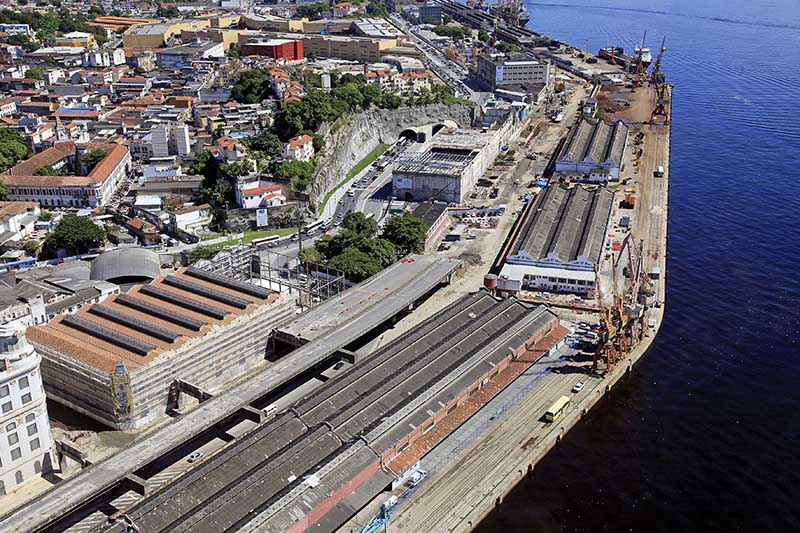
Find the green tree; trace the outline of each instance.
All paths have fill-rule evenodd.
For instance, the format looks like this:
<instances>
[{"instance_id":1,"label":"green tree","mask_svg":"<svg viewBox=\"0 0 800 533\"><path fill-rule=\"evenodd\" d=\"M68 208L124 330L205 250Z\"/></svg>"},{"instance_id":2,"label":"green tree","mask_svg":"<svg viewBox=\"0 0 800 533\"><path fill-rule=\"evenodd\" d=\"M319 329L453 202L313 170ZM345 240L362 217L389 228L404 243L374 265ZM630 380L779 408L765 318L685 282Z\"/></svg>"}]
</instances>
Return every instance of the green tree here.
<instances>
[{"instance_id":1,"label":"green tree","mask_svg":"<svg viewBox=\"0 0 800 533\"><path fill-rule=\"evenodd\" d=\"M320 237L315 243L316 249L329 261L341 254L348 248L361 248L366 237L351 230L343 230L333 235L326 234Z\"/></svg>"},{"instance_id":2,"label":"green tree","mask_svg":"<svg viewBox=\"0 0 800 533\"><path fill-rule=\"evenodd\" d=\"M33 174L37 176L58 176L62 173L49 165L46 165L35 170Z\"/></svg>"},{"instance_id":3,"label":"green tree","mask_svg":"<svg viewBox=\"0 0 800 533\"><path fill-rule=\"evenodd\" d=\"M221 207L217 207L212 210L212 220L210 224L211 228L217 231L224 231L227 227L228 214L227 209Z\"/></svg>"},{"instance_id":4,"label":"green tree","mask_svg":"<svg viewBox=\"0 0 800 533\"><path fill-rule=\"evenodd\" d=\"M355 111L364 107L365 98L359 87L356 83L350 83L345 85L332 89L331 93L333 97L346 103L350 111Z\"/></svg>"},{"instance_id":5,"label":"green tree","mask_svg":"<svg viewBox=\"0 0 800 533\"><path fill-rule=\"evenodd\" d=\"M65 250L71 255L86 253L91 249L100 246L106 239L106 232L86 217L68 215L62 219L44 241L41 254L43 258L52 258L57 257L60 250Z\"/></svg>"},{"instance_id":6,"label":"green tree","mask_svg":"<svg viewBox=\"0 0 800 533\"><path fill-rule=\"evenodd\" d=\"M28 148L23 138L17 131L5 128L0 128L0 172L4 171L13 166L19 161L27 156L28 152Z\"/></svg>"},{"instance_id":7,"label":"green tree","mask_svg":"<svg viewBox=\"0 0 800 533\"><path fill-rule=\"evenodd\" d=\"M27 35L21 34L9 36L6 41L9 44L18 46L22 47L25 52L29 53L34 51L39 48L39 44L35 42L30 40Z\"/></svg>"},{"instance_id":8,"label":"green tree","mask_svg":"<svg viewBox=\"0 0 800 533\"><path fill-rule=\"evenodd\" d=\"M203 259L211 259L220 251L216 248L211 246L198 246L188 251L187 257L189 264L193 264Z\"/></svg>"},{"instance_id":9,"label":"green tree","mask_svg":"<svg viewBox=\"0 0 800 533\"><path fill-rule=\"evenodd\" d=\"M339 255L330 261L329 266L342 271L345 277L351 281L358 282L368 278L373 275L382 270L382 265L374 258L356 248L351 247L346 249L343 253Z\"/></svg>"},{"instance_id":10,"label":"green tree","mask_svg":"<svg viewBox=\"0 0 800 533\"><path fill-rule=\"evenodd\" d=\"M397 248L389 241L382 238L378 238L376 239L365 239L359 249L380 263L382 268L385 268L394 263L397 259Z\"/></svg>"},{"instance_id":11,"label":"green tree","mask_svg":"<svg viewBox=\"0 0 800 533\"><path fill-rule=\"evenodd\" d=\"M84 158L86 169L87 174L91 172L96 166L96 165L106 157L107 153L106 151L99 149L94 149L87 152Z\"/></svg>"},{"instance_id":12,"label":"green tree","mask_svg":"<svg viewBox=\"0 0 800 533\"><path fill-rule=\"evenodd\" d=\"M409 213L404 213L389 220L383 230L382 237L393 244L401 255L405 255L411 253L421 253L424 248L424 243L427 232L427 228L422 218Z\"/></svg>"},{"instance_id":13,"label":"green tree","mask_svg":"<svg viewBox=\"0 0 800 533\"><path fill-rule=\"evenodd\" d=\"M329 5L325 2L318 2L318 3L299 5L294 14L299 18L308 18L312 20L320 18L323 12L329 11Z\"/></svg>"},{"instance_id":14,"label":"green tree","mask_svg":"<svg viewBox=\"0 0 800 533\"><path fill-rule=\"evenodd\" d=\"M28 68L25 75L28 78L39 80L41 80L45 72L43 68L34 66Z\"/></svg>"},{"instance_id":15,"label":"green tree","mask_svg":"<svg viewBox=\"0 0 800 533\"><path fill-rule=\"evenodd\" d=\"M478 33L478 38L481 42L488 43L490 42L491 38L490 34L485 30L481 29Z\"/></svg>"},{"instance_id":16,"label":"green tree","mask_svg":"<svg viewBox=\"0 0 800 533\"><path fill-rule=\"evenodd\" d=\"M283 150L283 144L278 136L272 133L267 132L263 132L248 138L245 138L243 142L246 146L252 150L264 153L266 157L272 158L281 154Z\"/></svg>"},{"instance_id":17,"label":"green tree","mask_svg":"<svg viewBox=\"0 0 800 533\"><path fill-rule=\"evenodd\" d=\"M159 4L156 12L156 16L162 18L176 18L180 16L180 11L174 6L163 6Z\"/></svg>"},{"instance_id":18,"label":"green tree","mask_svg":"<svg viewBox=\"0 0 800 533\"><path fill-rule=\"evenodd\" d=\"M306 263L310 262L311 263L322 264L325 262L325 258L316 248L315 246L303 248L298 255L298 259L302 262Z\"/></svg>"},{"instance_id":19,"label":"green tree","mask_svg":"<svg viewBox=\"0 0 800 533\"><path fill-rule=\"evenodd\" d=\"M367 238L374 236L378 228L377 222L373 219L368 217L361 212L351 212L345 216L342 222L342 227L346 229L354 232Z\"/></svg>"},{"instance_id":20,"label":"green tree","mask_svg":"<svg viewBox=\"0 0 800 533\"><path fill-rule=\"evenodd\" d=\"M10 194L7 187L4 182L0 181L0 201L6 201L10 200Z\"/></svg>"},{"instance_id":21,"label":"green tree","mask_svg":"<svg viewBox=\"0 0 800 533\"><path fill-rule=\"evenodd\" d=\"M367 14L372 17L387 18L389 15L387 8L381 3L374 1L370 1L367 6L366 9Z\"/></svg>"},{"instance_id":22,"label":"green tree","mask_svg":"<svg viewBox=\"0 0 800 533\"><path fill-rule=\"evenodd\" d=\"M23 244L23 249L29 257L38 257L41 245L40 241L34 239L30 239Z\"/></svg>"},{"instance_id":23,"label":"green tree","mask_svg":"<svg viewBox=\"0 0 800 533\"><path fill-rule=\"evenodd\" d=\"M313 163L302 161L291 161L283 163L276 168L276 175L283 179L291 182L293 190L301 192L306 191L309 186L313 181L313 177L314 167Z\"/></svg>"},{"instance_id":24,"label":"green tree","mask_svg":"<svg viewBox=\"0 0 800 533\"><path fill-rule=\"evenodd\" d=\"M465 35L465 31L463 27L459 25L439 25L432 28L433 32L439 35L448 37L452 39L459 40L464 39Z\"/></svg>"},{"instance_id":25,"label":"green tree","mask_svg":"<svg viewBox=\"0 0 800 533\"><path fill-rule=\"evenodd\" d=\"M231 44L226 52L227 57L236 58L240 57L240 48L238 44L239 43L231 43Z\"/></svg>"},{"instance_id":26,"label":"green tree","mask_svg":"<svg viewBox=\"0 0 800 533\"><path fill-rule=\"evenodd\" d=\"M272 90L270 84L271 77L266 69L254 69L248 71L242 72L232 88L231 97L234 100L241 103L250 104L260 103L264 100L272 96Z\"/></svg>"}]
</instances>

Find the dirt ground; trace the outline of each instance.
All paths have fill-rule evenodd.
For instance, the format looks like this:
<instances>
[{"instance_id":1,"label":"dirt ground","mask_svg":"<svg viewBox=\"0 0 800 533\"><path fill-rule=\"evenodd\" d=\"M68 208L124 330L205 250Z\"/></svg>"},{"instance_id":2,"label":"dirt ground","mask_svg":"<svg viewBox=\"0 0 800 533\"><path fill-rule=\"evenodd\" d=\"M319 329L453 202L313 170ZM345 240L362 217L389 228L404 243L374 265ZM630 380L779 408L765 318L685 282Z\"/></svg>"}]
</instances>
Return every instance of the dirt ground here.
<instances>
[{"instance_id":1,"label":"dirt ground","mask_svg":"<svg viewBox=\"0 0 800 533\"><path fill-rule=\"evenodd\" d=\"M597 96L598 109L604 113L606 120L612 120L621 119L627 122L640 123L649 121L656 102L656 94L655 89L650 87L628 88L620 86L606 86L601 88Z\"/></svg>"}]
</instances>

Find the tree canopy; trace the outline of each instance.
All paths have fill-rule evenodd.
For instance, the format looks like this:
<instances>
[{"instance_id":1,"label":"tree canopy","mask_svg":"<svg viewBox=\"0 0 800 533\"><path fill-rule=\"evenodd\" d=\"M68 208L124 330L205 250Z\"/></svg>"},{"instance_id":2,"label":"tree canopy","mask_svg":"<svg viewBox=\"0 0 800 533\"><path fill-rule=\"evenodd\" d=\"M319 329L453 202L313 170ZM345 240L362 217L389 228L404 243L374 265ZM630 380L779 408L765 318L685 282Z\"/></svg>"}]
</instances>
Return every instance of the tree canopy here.
<instances>
[{"instance_id":1,"label":"tree canopy","mask_svg":"<svg viewBox=\"0 0 800 533\"><path fill-rule=\"evenodd\" d=\"M345 216L342 222L342 227L352 231L367 238L374 236L377 231L378 225L376 221L372 218L369 218L361 212L351 212Z\"/></svg>"},{"instance_id":2,"label":"tree canopy","mask_svg":"<svg viewBox=\"0 0 800 533\"><path fill-rule=\"evenodd\" d=\"M422 218L409 213L404 213L389 220L383 229L382 237L394 244L401 255L405 255L411 253L421 253L424 248L424 243L427 232L427 228Z\"/></svg>"},{"instance_id":3,"label":"tree canopy","mask_svg":"<svg viewBox=\"0 0 800 533\"><path fill-rule=\"evenodd\" d=\"M27 156L28 148L23 138L17 131L5 128L0 129L0 172L4 171L13 166L19 161Z\"/></svg>"},{"instance_id":4,"label":"tree canopy","mask_svg":"<svg viewBox=\"0 0 800 533\"><path fill-rule=\"evenodd\" d=\"M330 267L341 270L346 278L354 282L359 282L377 273L383 268L379 262L368 254L354 247L349 247L341 254L332 259L329 263Z\"/></svg>"},{"instance_id":5,"label":"tree canopy","mask_svg":"<svg viewBox=\"0 0 800 533\"><path fill-rule=\"evenodd\" d=\"M441 36L445 36L454 39L459 40L464 39L466 33L463 27L459 25L439 25L433 27L433 32Z\"/></svg>"},{"instance_id":6,"label":"tree canopy","mask_svg":"<svg viewBox=\"0 0 800 533\"><path fill-rule=\"evenodd\" d=\"M243 142L249 149L261 152L266 156L271 158L280 155L283 150L283 145L278 136L272 133L267 132L263 132L256 135L249 137L243 139Z\"/></svg>"},{"instance_id":7,"label":"tree canopy","mask_svg":"<svg viewBox=\"0 0 800 533\"><path fill-rule=\"evenodd\" d=\"M242 72L232 88L231 98L239 103L252 104L259 103L273 95L270 83L271 77L266 69L254 69L248 71Z\"/></svg>"},{"instance_id":8,"label":"tree canopy","mask_svg":"<svg viewBox=\"0 0 800 533\"><path fill-rule=\"evenodd\" d=\"M41 254L42 258L53 258L58 256L59 250L65 250L71 255L86 253L91 249L100 246L106 239L106 232L86 217L67 215L58 223L53 231L48 235L43 244Z\"/></svg>"},{"instance_id":9,"label":"tree canopy","mask_svg":"<svg viewBox=\"0 0 800 533\"><path fill-rule=\"evenodd\" d=\"M300 18L316 19L321 18L323 12L329 11L329 6L327 2L318 2L316 3L299 5L295 11L295 15Z\"/></svg>"},{"instance_id":10,"label":"tree canopy","mask_svg":"<svg viewBox=\"0 0 800 533\"><path fill-rule=\"evenodd\" d=\"M37 176L57 176L61 175L61 172L49 165L46 165L35 170L33 174Z\"/></svg>"},{"instance_id":11,"label":"tree canopy","mask_svg":"<svg viewBox=\"0 0 800 533\"><path fill-rule=\"evenodd\" d=\"M28 68L25 74L26 78L41 80L45 72L43 68L34 66Z\"/></svg>"},{"instance_id":12,"label":"tree canopy","mask_svg":"<svg viewBox=\"0 0 800 533\"><path fill-rule=\"evenodd\" d=\"M164 6L159 4L157 8L156 15L163 18L176 18L180 16L180 12L176 6Z\"/></svg>"},{"instance_id":13,"label":"tree canopy","mask_svg":"<svg viewBox=\"0 0 800 533\"><path fill-rule=\"evenodd\" d=\"M300 192L305 192L313 180L314 167L313 163L302 161L289 161L283 163L277 167L275 174L279 177L291 182L293 190Z\"/></svg>"},{"instance_id":14,"label":"tree canopy","mask_svg":"<svg viewBox=\"0 0 800 533\"><path fill-rule=\"evenodd\" d=\"M91 172L99 162L103 160L106 157L107 153L106 151L99 149L94 149L87 152L84 159L86 166L86 170L87 174Z\"/></svg>"}]
</instances>

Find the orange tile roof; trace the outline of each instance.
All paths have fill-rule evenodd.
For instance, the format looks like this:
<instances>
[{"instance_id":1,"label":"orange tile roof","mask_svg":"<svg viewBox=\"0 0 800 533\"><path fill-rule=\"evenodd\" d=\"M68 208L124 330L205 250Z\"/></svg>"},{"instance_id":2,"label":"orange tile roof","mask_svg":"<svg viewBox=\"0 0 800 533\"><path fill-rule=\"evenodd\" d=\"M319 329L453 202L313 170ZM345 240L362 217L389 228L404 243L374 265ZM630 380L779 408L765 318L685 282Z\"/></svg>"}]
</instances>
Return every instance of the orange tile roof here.
<instances>
[{"instance_id":1,"label":"orange tile roof","mask_svg":"<svg viewBox=\"0 0 800 533\"><path fill-rule=\"evenodd\" d=\"M100 183L106 180L109 176L118 166L128 153L128 147L120 144L106 144L102 145L88 145L93 149L107 149L106 155L92 170L87 176L96 183ZM96 146L99 148L94 148Z\"/></svg>"},{"instance_id":2,"label":"orange tile roof","mask_svg":"<svg viewBox=\"0 0 800 533\"><path fill-rule=\"evenodd\" d=\"M310 142L313 143L313 139L310 135L304 134L293 138L289 140L289 149L294 150L302 146L306 145Z\"/></svg>"},{"instance_id":3,"label":"orange tile roof","mask_svg":"<svg viewBox=\"0 0 800 533\"><path fill-rule=\"evenodd\" d=\"M47 325L31 327L27 331L27 336L33 343L41 345L103 372L112 372L119 361L124 361L129 370L144 368L165 351L178 349L189 340L207 335L216 327L228 325L238 316L249 314L261 306L271 304L279 297L272 292L265 298L215 284L190 276L182 268L173 277L232 296L240 298L248 302L244 310L208 297L163 283L164 277L158 278L148 285L157 287L165 292L190 301L211 306L225 313L225 317L220 320L171 303L157 296L141 292L142 285L132 288L125 295L155 306L168 313L198 321L203 325L196 331L133 309L118 302L119 296L113 296L102 302L103 306L172 331L178 335L174 341L165 341L101 317L91 312L94 305L86 306L74 315L154 347L143 356L124 347L112 344L93 334L84 332L63 323L64 317L60 316Z\"/></svg>"},{"instance_id":4,"label":"orange tile roof","mask_svg":"<svg viewBox=\"0 0 800 533\"><path fill-rule=\"evenodd\" d=\"M259 195L268 192L273 192L275 191L282 192L282 187L279 185L271 185L267 186L264 186L252 189L247 189L242 191L242 194L247 197Z\"/></svg>"},{"instance_id":5,"label":"orange tile roof","mask_svg":"<svg viewBox=\"0 0 800 533\"><path fill-rule=\"evenodd\" d=\"M4 175L13 176L18 176L33 175L35 171L40 168L54 164L74 154L77 146L75 142L71 141L55 143L52 147L48 148L24 161L20 162L16 165L4 173Z\"/></svg>"}]
</instances>

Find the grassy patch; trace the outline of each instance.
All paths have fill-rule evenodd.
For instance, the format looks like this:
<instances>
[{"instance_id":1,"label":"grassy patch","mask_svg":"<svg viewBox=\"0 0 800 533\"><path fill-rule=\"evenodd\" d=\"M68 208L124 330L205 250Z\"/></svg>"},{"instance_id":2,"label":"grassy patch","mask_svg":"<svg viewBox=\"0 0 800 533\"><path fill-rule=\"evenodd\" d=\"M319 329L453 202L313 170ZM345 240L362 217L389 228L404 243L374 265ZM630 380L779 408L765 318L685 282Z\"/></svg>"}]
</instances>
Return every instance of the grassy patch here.
<instances>
[{"instance_id":1,"label":"grassy patch","mask_svg":"<svg viewBox=\"0 0 800 533\"><path fill-rule=\"evenodd\" d=\"M278 229L274 229L257 231L249 231L245 232L243 238L239 239L233 239L219 243L210 245L200 245L204 247L219 251L226 246L236 245L241 240L242 244L248 244L256 239L269 236L276 235L283 237L290 235L296 232L296 228L282 228Z\"/></svg>"},{"instance_id":2,"label":"grassy patch","mask_svg":"<svg viewBox=\"0 0 800 533\"><path fill-rule=\"evenodd\" d=\"M389 144L379 144L376 148L371 151L368 155L354 166L348 173L345 179L343 180L335 187L327 193L319 207L318 212L322 213L327 203L333 194L335 192L356 175L362 171L380 157L390 146Z\"/></svg>"}]
</instances>

